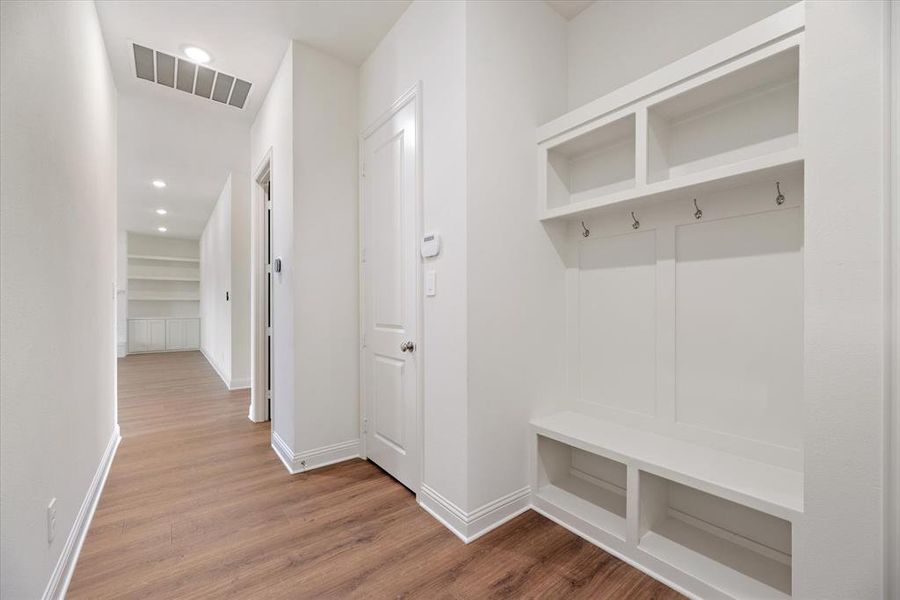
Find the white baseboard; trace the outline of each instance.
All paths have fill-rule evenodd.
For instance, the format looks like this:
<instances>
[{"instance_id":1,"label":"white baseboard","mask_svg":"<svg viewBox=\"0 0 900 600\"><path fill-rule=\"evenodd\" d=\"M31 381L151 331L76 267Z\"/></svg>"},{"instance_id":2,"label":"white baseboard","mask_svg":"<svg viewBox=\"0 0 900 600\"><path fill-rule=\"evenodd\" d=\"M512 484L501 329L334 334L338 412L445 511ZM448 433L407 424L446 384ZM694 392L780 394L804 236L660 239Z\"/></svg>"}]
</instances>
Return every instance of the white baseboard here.
<instances>
[{"instance_id":1,"label":"white baseboard","mask_svg":"<svg viewBox=\"0 0 900 600\"><path fill-rule=\"evenodd\" d=\"M360 445L359 440L352 440L301 452L294 452L277 433L273 431L271 444L273 449L287 469L292 474L304 472L336 463L360 457Z\"/></svg>"},{"instance_id":2,"label":"white baseboard","mask_svg":"<svg viewBox=\"0 0 900 600\"><path fill-rule=\"evenodd\" d=\"M230 377L226 375L213 358L207 352L205 348L201 347L200 350L202 354L210 365L211 365L225 385L230 391L231 388L231 382Z\"/></svg>"},{"instance_id":3,"label":"white baseboard","mask_svg":"<svg viewBox=\"0 0 900 600\"><path fill-rule=\"evenodd\" d=\"M420 492L417 497L419 504L465 543L471 542L529 509L531 489L526 486L467 513L424 483L420 487Z\"/></svg>"},{"instance_id":4,"label":"white baseboard","mask_svg":"<svg viewBox=\"0 0 900 600\"><path fill-rule=\"evenodd\" d=\"M72 577L76 563L104 486L117 449L121 440L119 424L116 425L96 471L87 493L77 514L62 551L43 595L43 600L56 600L64 598Z\"/></svg>"},{"instance_id":5,"label":"white baseboard","mask_svg":"<svg viewBox=\"0 0 900 600\"><path fill-rule=\"evenodd\" d=\"M200 350L203 355L216 372L227 388L231 391L250 388L250 377L233 379L225 374L224 372L216 362L205 349L201 347Z\"/></svg>"},{"instance_id":6,"label":"white baseboard","mask_svg":"<svg viewBox=\"0 0 900 600\"><path fill-rule=\"evenodd\" d=\"M251 383L249 376L245 378L232 378L228 386L230 391L245 389L250 389Z\"/></svg>"}]
</instances>

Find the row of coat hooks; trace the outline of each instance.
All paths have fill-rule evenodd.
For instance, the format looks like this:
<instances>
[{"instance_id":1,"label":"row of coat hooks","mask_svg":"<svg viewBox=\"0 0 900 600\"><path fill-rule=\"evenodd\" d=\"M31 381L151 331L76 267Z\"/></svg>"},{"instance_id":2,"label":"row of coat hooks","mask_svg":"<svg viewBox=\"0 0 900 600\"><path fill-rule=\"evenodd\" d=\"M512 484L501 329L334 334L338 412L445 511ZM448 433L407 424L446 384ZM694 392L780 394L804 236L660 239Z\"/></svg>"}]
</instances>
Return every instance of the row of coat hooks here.
<instances>
[{"instance_id":1,"label":"row of coat hooks","mask_svg":"<svg viewBox=\"0 0 900 600\"><path fill-rule=\"evenodd\" d=\"M777 194L775 200L776 205L781 206L785 201L785 197L780 188L780 182L776 181L776 190ZM703 211L698 205L697 199L694 197L693 202L694 210L693 215L696 220L701 220L703 215ZM632 230L638 230L640 227L640 222L636 216L634 211L631 211L632 225ZM584 222L582 219L581 224L583 230L581 235L585 238L589 237L591 233L589 227L588 229Z\"/></svg>"}]
</instances>

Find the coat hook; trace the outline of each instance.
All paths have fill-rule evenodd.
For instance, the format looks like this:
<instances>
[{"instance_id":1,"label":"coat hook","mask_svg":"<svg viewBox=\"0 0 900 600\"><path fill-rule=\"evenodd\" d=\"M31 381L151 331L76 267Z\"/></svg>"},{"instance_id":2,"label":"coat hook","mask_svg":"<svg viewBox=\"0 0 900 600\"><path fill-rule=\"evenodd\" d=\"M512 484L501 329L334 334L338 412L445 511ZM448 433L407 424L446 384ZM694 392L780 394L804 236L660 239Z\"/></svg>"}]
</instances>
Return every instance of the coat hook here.
<instances>
[{"instance_id":1,"label":"coat hook","mask_svg":"<svg viewBox=\"0 0 900 600\"><path fill-rule=\"evenodd\" d=\"M782 193L780 189L780 182L776 182L776 187L777 191L776 202L777 205L781 205L785 202L785 197Z\"/></svg>"},{"instance_id":2,"label":"coat hook","mask_svg":"<svg viewBox=\"0 0 900 600\"><path fill-rule=\"evenodd\" d=\"M585 225L584 221L581 221L581 225L583 229L582 235L585 239L586 238L590 236L590 231Z\"/></svg>"},{"instance_id":3,"label":"coat hook","mask_svg":"<svg viewBox=\"0 0 900 600\"><path fill-rule=\"evenodd\" d=\"M695 208L694 216L696 220L700 220L701 219L703 215L703 211L699 208L697 202L697 201L696 197L693 201Z\"/></svg>"},{"instance_id":4,"label":"coat hook","mask_svg":"<svg viewBox=\"0 0 900 600\"><path fill-rule=\"evenodd\" d=\"M636 230L640 228L640 222L637 220L633 211L631 211L631 216L633 220L632 229Z\"/></svg>"}]
</instances>

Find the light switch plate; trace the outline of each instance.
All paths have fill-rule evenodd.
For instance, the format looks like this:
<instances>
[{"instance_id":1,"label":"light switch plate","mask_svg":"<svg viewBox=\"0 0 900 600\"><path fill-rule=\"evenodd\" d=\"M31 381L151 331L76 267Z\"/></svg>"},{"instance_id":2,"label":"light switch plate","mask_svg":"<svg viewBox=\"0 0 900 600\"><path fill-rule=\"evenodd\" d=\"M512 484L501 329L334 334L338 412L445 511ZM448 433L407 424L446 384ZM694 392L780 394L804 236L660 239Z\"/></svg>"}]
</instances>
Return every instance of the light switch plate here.
<instances>
[{"instance_id":1,"label":"light switch plate","mask_svg":"<svg viewBox=\"0 0 900 600\"><path fill-rule=\"evenodd\" d=\"M433 269L425 272L425 296L432 297L436 295L436 273Z\"/></svg>"}]
</instances>

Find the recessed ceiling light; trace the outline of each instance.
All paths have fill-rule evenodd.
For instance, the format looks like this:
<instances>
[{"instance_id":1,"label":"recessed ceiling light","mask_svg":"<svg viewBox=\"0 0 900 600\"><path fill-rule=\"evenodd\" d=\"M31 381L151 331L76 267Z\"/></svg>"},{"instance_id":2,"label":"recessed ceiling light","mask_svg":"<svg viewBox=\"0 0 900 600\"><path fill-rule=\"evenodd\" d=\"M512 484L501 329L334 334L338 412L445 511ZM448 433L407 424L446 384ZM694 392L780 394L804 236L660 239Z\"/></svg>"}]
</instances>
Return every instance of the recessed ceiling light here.
<instances>
[{"instance_id":1,"label":"recessed ceiling light","mask_svg":"<svg viewBox=\"0 0 900 600\"><path fill-rule=\"evenodd\" d=\"M159 232L163 232L163 233L167 231L167 228L165 227L159 227L157 228Z\"/></svg>"},{"instance_id":2,"label":"recessed ceiling light","mask_svg":"<svg viewBox=\"0 0 900 600\"><path fill-rule=\"evenodd\" d=\"M165 215L167 214L167 210L163 208L160 208L155 210L158 215Z\"/></svg>"},{"instance_id":3,"label":"recessed ceiling light","mask_svg":"<svg viewBox=\"0 0 900 600\"><path fill-rule=\"evenodd\" d=\"M184 54L191 60L198 63L205 64L211 60L210 54L201 48L194 46L186 46L184 49Z\"/></svg>"},{"instance_id":4,"label":"recessed ceiling light","mask_svg":"<svg viewBox=\"0 0 900 600\"><path fill-rule=\"evenodd\" d=\"M161 189L166 187L166 183L162 180L157 179L152 181L152 185L157 188Z\"/></svg>"}]
</instances>

